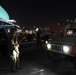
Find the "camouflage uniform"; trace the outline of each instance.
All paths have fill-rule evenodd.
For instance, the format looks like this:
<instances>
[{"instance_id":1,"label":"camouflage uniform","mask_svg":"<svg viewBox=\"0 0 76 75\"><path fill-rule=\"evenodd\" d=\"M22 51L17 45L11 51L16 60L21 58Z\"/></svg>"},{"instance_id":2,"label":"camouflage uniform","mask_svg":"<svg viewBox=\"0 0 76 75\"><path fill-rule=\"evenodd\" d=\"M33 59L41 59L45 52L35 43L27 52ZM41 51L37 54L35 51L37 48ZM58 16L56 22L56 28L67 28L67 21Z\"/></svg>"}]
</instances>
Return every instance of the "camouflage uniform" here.
<instances>
[{"instance_id":1,"label":"camouflage uniform","mask_svg":"<svg viewBox=\"0 0 76 75\"><path fill-rule=\"evenodd\" d=\"M11 33L9 40L9 53L11 61L11 71L15 72L19 66L19 48L18 39L16 35L13 36L14 33L15 35L14 31L15 31L14 29Z\"/></svg>"}]
</instances>

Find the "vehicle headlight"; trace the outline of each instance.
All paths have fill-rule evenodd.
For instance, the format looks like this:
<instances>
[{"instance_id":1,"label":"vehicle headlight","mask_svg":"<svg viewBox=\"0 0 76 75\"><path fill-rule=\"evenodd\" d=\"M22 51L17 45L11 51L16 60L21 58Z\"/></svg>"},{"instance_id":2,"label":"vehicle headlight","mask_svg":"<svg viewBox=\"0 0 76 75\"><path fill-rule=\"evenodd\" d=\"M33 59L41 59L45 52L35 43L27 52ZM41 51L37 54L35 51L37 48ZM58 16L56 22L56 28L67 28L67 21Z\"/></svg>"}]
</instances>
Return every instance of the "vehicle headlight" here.
<instances>
[{"instance_id":1,"label":"vehicle headlight","mask_svg":"<svg viewBox=\"0 0 76 75\"><path fill-rule=\"evenodd\" d=\"M47 44L47 48L50 49L51 48L51 44Z\"/></svg>"},{"instance_id":2,"label":"vehicle headlight","mask_svg":"<svg viewBox=\"0 0 76 75\"><path fill-rule=\"evenodd\" d=\"M69 46L63 46L63 51L66 53L68 53L70 49Z\"/></svg>"},{"instance_id":3,"label":"vehicle headlight","mask_svg":"<svg viewBox=\"0 0 76 75\"><path fill-rule=\"evenodd\" d=\"M49 41L45 41L46 45L48 42Z\"/></svg>"}]
</instances>

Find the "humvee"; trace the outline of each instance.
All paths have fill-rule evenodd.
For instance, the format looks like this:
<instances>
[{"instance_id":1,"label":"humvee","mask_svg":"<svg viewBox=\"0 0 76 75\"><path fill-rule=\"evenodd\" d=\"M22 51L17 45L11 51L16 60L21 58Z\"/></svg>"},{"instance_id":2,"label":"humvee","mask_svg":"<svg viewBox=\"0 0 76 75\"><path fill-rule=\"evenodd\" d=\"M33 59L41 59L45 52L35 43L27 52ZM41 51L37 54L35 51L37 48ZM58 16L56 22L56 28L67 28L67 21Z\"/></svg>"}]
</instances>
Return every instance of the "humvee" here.
<instances>
[{"instance_id":1,"label":"humvee","mask_svg":"<svg viewBox=\"0 0 76 75\"><path fill-rule=\"evenodd\" d=\"M7 34L4 28L0 28L0 55L4 56L8 54L8 39Z\"/></svg>"},{"instance_id":2,"label":"humvee","mask_svg":"<svg viewBox=\"0 0 76 75\"><path fill-rule=\"evenodd\" d=\"M63 60L68 60L74 63L76 68L76 25L66 25L66 26L63 31L63 35L64 36L60 37L50 40L48 40L48 43L46 45L46 50L48 58L53 62L59 62Z\"/></svg>"}]
</instances>

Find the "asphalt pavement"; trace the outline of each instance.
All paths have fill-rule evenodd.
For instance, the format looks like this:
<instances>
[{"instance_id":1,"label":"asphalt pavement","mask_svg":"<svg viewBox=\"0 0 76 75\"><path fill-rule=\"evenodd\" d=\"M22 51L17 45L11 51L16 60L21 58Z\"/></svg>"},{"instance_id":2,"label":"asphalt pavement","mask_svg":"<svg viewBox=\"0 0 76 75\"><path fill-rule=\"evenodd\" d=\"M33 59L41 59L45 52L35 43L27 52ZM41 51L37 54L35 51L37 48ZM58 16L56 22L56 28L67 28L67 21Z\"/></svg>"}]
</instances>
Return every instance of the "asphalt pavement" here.
<instances>
[{"instance_id":1,"label":"asphalt pavement","mask_svg":"<svg viewBox=\"0 0 76 75\"><path fill-rule=\"evenodd\" d=\"M8 56L4 57L0 57L0 75L76 75L76 71L75 66L74 64L68 61L64 61L59 64L60 63L52 63L47 57L45 49L41 50L38 51L35 46L33 47L25 48L20 51L22 51L20 55L20 66L23 68L17 71L19 72L14 73L10 72L10 61Z\"/></svg>"},{"instance_id":2,"label":"asphalt pavement","mask_svg":"<svg viewBox=\"0 0 76 75\"><path fill-rule=\"evenodd\" d=\"M41 62L40 62L42 60L40 56L42 56L43 53L43 51L41 51L40 50L38 51L36 50L36 44L35 43L30 43L25 45L25 43L22 44L21 47L22 47L22 49L20 49L20 66L22 69L18 70L18 72L14 73L10 71L10 58L8 56L4 56L4 57L3 56L0 56L0 75L30 75L33 74L33 75L36 74L37 72L40 73L40 72L43 72L43 69L41 69L39 65ZM40 56L39 57L37 55L39 55L40 54ZM38 63L34 63L38 61ZM33 44L31 45L31 44ZM37 60L37 59L39 59ZM25 47L26 46L26 47ZM40 59L39 58L40 58ZM35 60L34 59L35 59ZM39 61L38 60L39 60ZM38 68L37 68L38 67Z\"/></svg>"}]
</instances>

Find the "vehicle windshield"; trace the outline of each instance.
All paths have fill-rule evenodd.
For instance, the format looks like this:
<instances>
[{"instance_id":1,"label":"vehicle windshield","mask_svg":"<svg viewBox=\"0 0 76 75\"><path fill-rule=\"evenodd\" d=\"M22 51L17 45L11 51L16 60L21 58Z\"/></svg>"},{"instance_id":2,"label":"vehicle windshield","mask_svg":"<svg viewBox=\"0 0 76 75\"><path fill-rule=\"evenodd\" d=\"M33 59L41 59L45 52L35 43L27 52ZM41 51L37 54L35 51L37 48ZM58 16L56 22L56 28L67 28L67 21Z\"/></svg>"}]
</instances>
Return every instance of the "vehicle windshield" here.
<instances>
[{"instance_id":1,"label":"vehicle windshield","mask_svg":"<svg viewBox=\"0 0 76 75\"><path fill-rule=\"evenodd\" d=\"M66 35L76 35L76 28L68 28L66 31Z\"/></svg>"}]
</instances>

